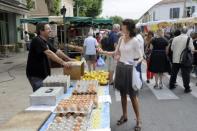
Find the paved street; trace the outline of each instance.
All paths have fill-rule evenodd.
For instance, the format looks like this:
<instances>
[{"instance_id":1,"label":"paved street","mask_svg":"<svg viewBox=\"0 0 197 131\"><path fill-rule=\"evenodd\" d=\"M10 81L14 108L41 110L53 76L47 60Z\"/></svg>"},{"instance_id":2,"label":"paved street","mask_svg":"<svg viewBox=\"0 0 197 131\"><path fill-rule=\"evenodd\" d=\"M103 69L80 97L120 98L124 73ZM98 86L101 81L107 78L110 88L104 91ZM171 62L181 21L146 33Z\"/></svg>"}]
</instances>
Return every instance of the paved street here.
<instances>
[{"instance_id":1,"label":"paved street","mask_svg":"<svg viewBox=\"0 0 197 131\"><path fill-rule=\"evenodd\" d=\"M157 90L153 89L154 81L153 79L150 84L145 84L144 87L140 92L140 103L143 126L143 131L196 131L197 129L197 87L194 85L197 81L195 77L192 77L190 86L191 85L193 92L188 94L185 94L183 89L182 80L180 76L177 78L178 87L172 91L167 88L168 87L169 75L165 74L164 84L165 88L161 90ZM27 53L26 52L14 55L7 58L1 57L0 64L0 123L1 125L17 113L23 110L29 106L29 96L32 92L30 85L27 80L25 74L25 68ZM120 126L116 126L116 122L122 114L120 98L120 94L111 87L110 92L112 98L111 111L111 127L112 131L132 131L135 124L135 119L133 111L131 107L130 101L128 98L128 122ZM56 74L61 73L62 69L53 69L52 72ZM9 64L5 64L5 63L13 62ZM142 75L145 77L145 74Z\"/></svg>"}]
</instances>

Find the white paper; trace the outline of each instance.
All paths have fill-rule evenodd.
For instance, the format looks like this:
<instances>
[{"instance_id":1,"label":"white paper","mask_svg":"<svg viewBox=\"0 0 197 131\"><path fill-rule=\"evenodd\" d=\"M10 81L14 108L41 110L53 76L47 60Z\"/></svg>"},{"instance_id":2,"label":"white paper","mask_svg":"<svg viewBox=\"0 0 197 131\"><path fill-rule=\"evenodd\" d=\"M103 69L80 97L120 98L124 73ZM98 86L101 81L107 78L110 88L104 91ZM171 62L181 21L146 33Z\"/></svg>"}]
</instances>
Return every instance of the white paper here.
<instances>
[{"instance_id":1,"label":"white paper","mask_svg":"<svg viewBox=\"0 0 197 131\"><path fill-rule=\"evenodd\" d=\"M28 108L24 110L31 111L49 111L54 112L54 111L56 107L57 106L30 106L32 107L28 107Z\"/></svg>"},{"instance_id":2,"label":"white paper","mask_svg":"<svg viewBox=\"0 0 197 131\"><path fill-rule=\"evenodd\" d=\"M99 104L100 103L104 103L108 102L111 103L112 102L111 97L110 95L102 95L104 96L99 96L98 99Z\"/></svg>"}]
</instances>

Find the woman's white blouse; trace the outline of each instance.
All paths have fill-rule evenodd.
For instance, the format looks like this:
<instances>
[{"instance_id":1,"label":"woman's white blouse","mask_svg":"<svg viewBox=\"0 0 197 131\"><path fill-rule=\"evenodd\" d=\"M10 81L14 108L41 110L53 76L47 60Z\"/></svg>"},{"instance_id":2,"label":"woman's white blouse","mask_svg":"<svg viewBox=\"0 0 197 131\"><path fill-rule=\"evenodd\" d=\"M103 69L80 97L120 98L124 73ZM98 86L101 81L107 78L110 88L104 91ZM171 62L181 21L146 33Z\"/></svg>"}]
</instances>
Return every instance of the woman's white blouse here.
<instances>
[{"instance_id":1,"label":"woman's white blouse","mask_svg":"<svg viewBox=\"0 0 197 131\"><path fill-rule=\"evenodd\" d=\"M125 63L129 63L134 61L134 59L137 59L142 57L142 53L140 49L140 44L139 44L137 39L134 37L131 39L126 43L125 43L123 39L119 41L121 42L120 45L119 49L120 53L120 57L119 61Z\"/></svg>"}]
</instances>

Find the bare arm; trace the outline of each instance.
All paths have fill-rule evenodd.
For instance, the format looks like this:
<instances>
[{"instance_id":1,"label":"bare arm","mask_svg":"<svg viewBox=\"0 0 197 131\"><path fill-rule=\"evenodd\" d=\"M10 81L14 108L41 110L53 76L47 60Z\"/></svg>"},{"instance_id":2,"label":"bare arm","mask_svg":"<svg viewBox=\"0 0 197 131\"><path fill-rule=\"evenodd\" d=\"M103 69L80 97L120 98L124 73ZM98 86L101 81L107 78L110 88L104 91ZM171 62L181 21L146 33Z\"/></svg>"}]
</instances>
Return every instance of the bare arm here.
<instances>
[{"instance_id":1,"label":"bare arm","mask_svg":"<svg viewBox=\"0 0 197 131\"><path fill-rule=\"evenodd\" d=\"M75 60L71 58L64 54L61 50L57 50L56 55L63 59L64 60L68 61L72 61Z\"/></svg>"},{"instance_id":2,"label":"bare arm","mask_svg":"<svg viewBox=\"0 0 197 131\"><path fill-rule=\"evenodd\" d=\"M45 50L44 52L47 56L47 57L53 61L57 62L58 63L63 66L69 67L70 65L64 61L64 60L59 57L54 53L50 50L48 49L49 50Z\"/></svg>"}]
</instances>

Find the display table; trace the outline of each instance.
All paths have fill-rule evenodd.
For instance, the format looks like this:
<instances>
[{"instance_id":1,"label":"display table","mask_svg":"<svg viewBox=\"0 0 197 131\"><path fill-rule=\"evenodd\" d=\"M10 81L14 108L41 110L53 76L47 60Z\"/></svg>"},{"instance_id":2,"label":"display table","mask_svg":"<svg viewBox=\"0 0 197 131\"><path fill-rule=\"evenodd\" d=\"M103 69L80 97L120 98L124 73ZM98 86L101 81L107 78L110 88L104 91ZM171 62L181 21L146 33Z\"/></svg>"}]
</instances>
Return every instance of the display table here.
<instances>
[{"instance_id":1,"label":"display table","mask_svg":"<svg viewBox=\"0 0 197 131\"><path fill-rule=\"evenodd\" d=\"M109 131L110 129L110 105L111 99L109 95L109 87L108 85L106 86L100 86L98 89L98 93L99 101L98 108L93 110L91 117L90 124L90 130L93 129L101 129L101 130L105 129ZM47 130L49 126L55 118L56 114L54 112L53 114L55 107L47 106L40 106L35 107L30 107L25 110L51 110L52 112L52 114L50 116L43 125L40 129L39 131L45 131ZM73 88L71 87L72 88L68 88L67 93L62 96L62 97L58 99L58 101L69 98L72 94ZM107 97L108 99L105 98Z\"/></svg>"}]
</instances>

